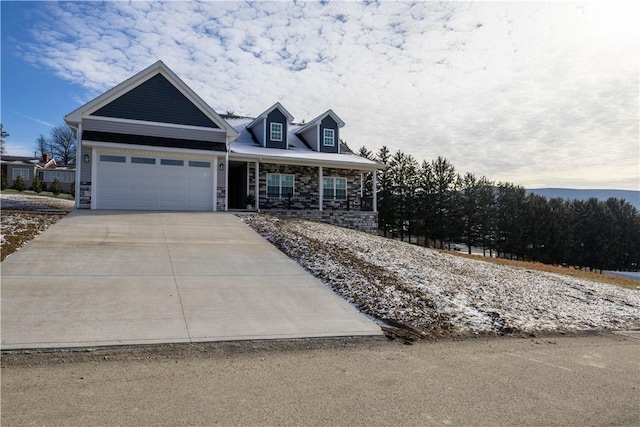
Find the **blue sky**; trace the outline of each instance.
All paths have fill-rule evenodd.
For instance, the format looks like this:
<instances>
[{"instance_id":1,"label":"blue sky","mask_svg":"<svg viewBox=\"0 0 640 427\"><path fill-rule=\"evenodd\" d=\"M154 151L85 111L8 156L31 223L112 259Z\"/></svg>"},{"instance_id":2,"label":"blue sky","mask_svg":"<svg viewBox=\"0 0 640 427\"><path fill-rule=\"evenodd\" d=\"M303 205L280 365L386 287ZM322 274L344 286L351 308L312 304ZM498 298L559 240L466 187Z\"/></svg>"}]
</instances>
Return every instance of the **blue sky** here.
<instances>
[{"instance_id":1,"label":"blue sky","mask_svg":"<svg viewBox=\"0 0 640 427\"><path fill-rule=\"evenodd\" d=\"M411 154L420 161L445 156L463 173L467 171L529 187L615 188L636 190L640 187L639 82L639 51L638 1L536 2L253 2L2 2L1 121L10 135L7 146L8 154L27 155L34 152L36 138L62 122L66 114L161 58L216 111L255 116L279 100L298 120L309 120L331 107L346 123L340 134L354 150L364 145L375 151L383 145Z\"/></svg>"}]
</instances>

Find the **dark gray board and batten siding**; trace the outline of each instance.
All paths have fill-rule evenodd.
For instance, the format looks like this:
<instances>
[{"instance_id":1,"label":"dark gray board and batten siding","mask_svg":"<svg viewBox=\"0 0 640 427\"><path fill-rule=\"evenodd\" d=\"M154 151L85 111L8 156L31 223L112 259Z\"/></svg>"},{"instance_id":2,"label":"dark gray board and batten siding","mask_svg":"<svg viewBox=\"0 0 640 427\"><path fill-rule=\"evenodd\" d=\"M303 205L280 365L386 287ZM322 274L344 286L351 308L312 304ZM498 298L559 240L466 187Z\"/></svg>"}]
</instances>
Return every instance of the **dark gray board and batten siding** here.
<instances>
[{"instance_id":1,"label":"dark gray board and batten siding","mask_svg":"<svg viewBox=\"0 0 640 427\"><path fill-rule=\"evenodd\" d=\"M339 141L339 128L337 123L331 116L327 115L321 122L320 127L320 140L318 144L320 148L319 151L327 153L338 153ZM334 142L333 146L324 146L324 129L334 129Z\"/></svg>"},{"instance_id":2,"label":"dark gray board and batten siding","mask_svg":"<svg viewBox=\"0 0 640 427\"><path fill-rule=\"evenodd\" d=\"M158 74L91 114L97 116L173 124L195 126L211 128L220 128L206 114L195 105L161 74Z\"/></svg>"},{"instance_id":3,"label":"dark gray board and batten siding","mask_svg":"<svg viewBox=\"0 0 640 427\"><path fill-rule=\"evenodd\" d=\"M285 149L287 145L288 125L286 116L277 108L268 114L266 121L266 148L272 148ZM271 123L278 123L282 124L283 131L282 132L282 141L275 141L271 139Z\"/></svg>"}]
</instances>

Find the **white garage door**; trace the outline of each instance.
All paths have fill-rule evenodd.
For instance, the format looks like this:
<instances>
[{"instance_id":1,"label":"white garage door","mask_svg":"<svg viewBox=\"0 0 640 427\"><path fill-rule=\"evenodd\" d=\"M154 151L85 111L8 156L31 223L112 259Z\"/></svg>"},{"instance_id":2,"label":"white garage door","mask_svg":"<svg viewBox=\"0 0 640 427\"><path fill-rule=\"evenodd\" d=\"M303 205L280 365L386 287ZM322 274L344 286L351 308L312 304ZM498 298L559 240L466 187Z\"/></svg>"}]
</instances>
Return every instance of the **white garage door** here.
<instances>
[{"instance_id":1,"label":"white garage door","mask_svg":"<svg viewBox=\"0 0 640 427\"><path fill-rule=\"evenodd\" d=\"M145 210L198 210L209 211L213 210L213 178L214 158L194 158L157 154L125 154L104 152L106 153L97 153L97 163L96 208L102 209Z\"/></svg>"}]
</instances>

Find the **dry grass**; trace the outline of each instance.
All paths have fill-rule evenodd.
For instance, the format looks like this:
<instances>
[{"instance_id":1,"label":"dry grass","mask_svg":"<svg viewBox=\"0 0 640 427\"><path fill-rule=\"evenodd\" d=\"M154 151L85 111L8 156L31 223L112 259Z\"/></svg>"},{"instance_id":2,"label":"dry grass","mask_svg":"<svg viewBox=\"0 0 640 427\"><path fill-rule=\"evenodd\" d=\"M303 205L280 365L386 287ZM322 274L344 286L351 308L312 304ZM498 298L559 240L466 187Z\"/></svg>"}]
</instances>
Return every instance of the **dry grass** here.
<instances>
[{"instance_id":1,"label":"dry grass","mask_svg":"<svg viewBox=\"0 0 640 427\"><path fill-rule=\"evenodd\" d=\"M453 255L476 260L481 261L508 266L518 267L523 269L547 272L552 273L569 276L576 278L598 282L612 285L630 289L635 289L640 285L639 281L616 276L603 274L586 270L577 269L572 267L565 267L545 264L536 262L513 260L508 259L474 255L453 251L443 251L442 252Z\"/></svg>"}]
</instances>

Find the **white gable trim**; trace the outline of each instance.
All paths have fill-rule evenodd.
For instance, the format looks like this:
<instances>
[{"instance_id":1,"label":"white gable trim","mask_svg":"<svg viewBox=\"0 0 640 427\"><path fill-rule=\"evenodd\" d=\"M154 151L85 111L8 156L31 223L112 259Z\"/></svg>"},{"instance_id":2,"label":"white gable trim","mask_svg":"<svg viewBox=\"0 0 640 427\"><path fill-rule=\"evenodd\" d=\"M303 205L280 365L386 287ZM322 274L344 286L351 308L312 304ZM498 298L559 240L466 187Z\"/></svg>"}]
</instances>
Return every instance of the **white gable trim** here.
<instances>
[{"instance_id":1,"label":"white gable trim","mask_svg":"<svg viewBox=\"0 0 640 427\"><path fill-rule=\"evenodd\" d=\"M295 119L280 103L281 102L276 102L276 103L259 115L251 122L247 125L247 129L250 129L256 126L260 121L265 119L270 113L276 109L280 110L285 116L289 124Z\"/></svg>"},{"instance_id":2,"label":"white gable trim","mask_svg":"<svg viewBox=\"0 0 640 427\"><path fill-rule=\"evenodd\" d=\"M337 124L339 128L344 127L345 122L340 119L331 109L329 109L306 124L295 131L296 134L300 134L311 128L315 127L320 125L322 121L325 117L330 116Z\"/></svg>"}]
</instances>

